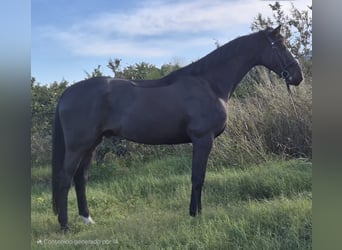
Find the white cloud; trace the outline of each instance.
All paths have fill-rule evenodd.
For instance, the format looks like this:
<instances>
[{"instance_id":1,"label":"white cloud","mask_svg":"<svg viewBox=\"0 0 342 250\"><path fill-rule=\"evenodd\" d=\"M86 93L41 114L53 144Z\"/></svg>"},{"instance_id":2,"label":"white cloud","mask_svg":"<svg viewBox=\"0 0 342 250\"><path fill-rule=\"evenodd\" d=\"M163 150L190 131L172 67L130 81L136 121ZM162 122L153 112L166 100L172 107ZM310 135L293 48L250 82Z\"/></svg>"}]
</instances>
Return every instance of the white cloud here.
<instances>
[{"instance_id":1,"label":"white cloud","mask_svg":"<svg viewBox=\"0 0 342 250\"><path fill-rule=\"evenodd\" d=\"M132 13L121 14L113 13L107 13L95 20L83 24L82 27L108 32L116 32L122 35L131 35L129 36L145 35L149 36L154 35L160 35L172 32L188 32L192 33L221 28L229 26L229 23L237 23L249 21L251 18L251 11L255 13L255 4L252 5L247 2L233 1L201 1L192 1L173 3L161 4L155 4L151 7L147 6L137 10ZM256 2L257 5L261 6L261 4Z\"/></svg>"},{"instance_id":2,"label":"white cloud","mask_svg":"<svg viewBox=\"0 0 342 250\"><path fill-rule=\"evenodd\" d=\"M103 13L93 19L81 22L72 26L73 30L80 30L104 34L113 34L125 36L151 36L167 34L171 32L175 32L179 33L188 32L193 33L220 29L242 23L249 25L253 18L259 12L270 12L269 8L265 9L265 3L257 0L240 1L206 0L191 0L193 1L169 2L156 2L149 6L147 1L141 8L125 13Z\"/></svg>"},{"instance_id":3,"label":"white cloud","mask_svg":"<svg viewBox=\"0 0 342 250\"><path fill-rule=\"evenodd\" d=\"M139 9L134 9L126 13L102 13L87 20L83 20L73 24L68 28L61 30L55 28L44 34L48 37L58 41L69 49L72 53L80 55L99 56L107 55L126 56L143 56L155 57L172 56L175 51L204 45L213 44L212 37L203 38L200 33L207 32L220 36L237 25L245 24L248 28L255 17L259 13L263 13L266 17L271 14L268 4L274 2L268 2L256 0L238 1L216 0L192 0L188 1L170 2L156 1L152 3L147 1L143 2ZM179 35L183 38L180 42Z\"/></svg>"}]
</instances>

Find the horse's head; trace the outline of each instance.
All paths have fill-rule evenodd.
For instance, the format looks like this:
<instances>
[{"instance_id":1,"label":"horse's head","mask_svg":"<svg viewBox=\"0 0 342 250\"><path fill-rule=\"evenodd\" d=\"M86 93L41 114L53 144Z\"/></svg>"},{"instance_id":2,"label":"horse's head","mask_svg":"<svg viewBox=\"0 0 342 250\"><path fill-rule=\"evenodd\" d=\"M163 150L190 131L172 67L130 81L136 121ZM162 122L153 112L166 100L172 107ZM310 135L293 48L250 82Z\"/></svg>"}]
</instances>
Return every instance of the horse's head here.
<instances>
[{"instance_id":1,"label":"horse's head","mask_svg":"<svg viewBox=\"0 0 342 250\"><path fill-rule=\"evenodd\" d=\"M266 45L263 51L261 60L261 64L265 66L276 73L282 78L284 79L287 85L299 85L303 78L302 72L297 60L293 56L285 45L284 39L280 32L280 25L276 28L267 28L261 32L265 34L263 41L265 41Z\"/></svg>"}]
</instances>

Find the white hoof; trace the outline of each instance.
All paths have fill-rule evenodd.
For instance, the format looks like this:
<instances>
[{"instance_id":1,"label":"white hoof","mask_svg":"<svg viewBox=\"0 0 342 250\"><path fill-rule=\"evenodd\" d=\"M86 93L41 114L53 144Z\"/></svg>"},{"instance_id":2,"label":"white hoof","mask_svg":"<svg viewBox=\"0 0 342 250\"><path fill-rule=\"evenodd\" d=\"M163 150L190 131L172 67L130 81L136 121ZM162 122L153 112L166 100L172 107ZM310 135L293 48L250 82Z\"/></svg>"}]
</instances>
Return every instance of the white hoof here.
<instances>
[{"instance_id":1,"label":"white hoof","mask_svg":"<svg viewBox=\"0 0 342 250\"><path fill-rule=\"evenodd\" d=\"M95 224L95 223L89 215L89 217L85 217L81 215L80 216L86 225L87 224Z\"/></svg>"}]
</instances>

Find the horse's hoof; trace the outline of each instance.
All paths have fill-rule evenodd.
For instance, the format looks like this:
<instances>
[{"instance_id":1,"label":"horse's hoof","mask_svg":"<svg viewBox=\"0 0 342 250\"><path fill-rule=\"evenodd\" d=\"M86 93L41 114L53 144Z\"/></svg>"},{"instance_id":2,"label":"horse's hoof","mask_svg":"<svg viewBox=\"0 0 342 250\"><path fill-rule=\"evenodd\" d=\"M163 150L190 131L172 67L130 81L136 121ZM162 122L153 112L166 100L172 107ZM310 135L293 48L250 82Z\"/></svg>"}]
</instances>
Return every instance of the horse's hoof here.
<instances>
[{"instance_id":1,"label":"horse's hoof","mask_svg":"<svg viewBox=\"0 0 342 250\"><path fill-rule=\"evenodd\" d=\"M67 226L61 226L61 229L62 233L66 234L67 233L69 232L69 227Z\"/></svg>"},{"instance_id":2,"label":"horse's hoof","mask_svg":"<svg viewBox=\"0 0 342 250\"><path fill-rule=\"evenodd\" d=\"M189 212L190 216L195 217L196 217L196 212L191 211Z\"/></svg>"},{"instance_id":3,"label":"horse's hoof","mask_svg":"<svg viewBox=\"0 0 342 250\"><path fill-rule=\"evenodd\" d=\"M89 217L85 217L81 215L80 216L81 218L85 224L95 224L95 223L89 215Z\"/></svg>"}]
</instances>

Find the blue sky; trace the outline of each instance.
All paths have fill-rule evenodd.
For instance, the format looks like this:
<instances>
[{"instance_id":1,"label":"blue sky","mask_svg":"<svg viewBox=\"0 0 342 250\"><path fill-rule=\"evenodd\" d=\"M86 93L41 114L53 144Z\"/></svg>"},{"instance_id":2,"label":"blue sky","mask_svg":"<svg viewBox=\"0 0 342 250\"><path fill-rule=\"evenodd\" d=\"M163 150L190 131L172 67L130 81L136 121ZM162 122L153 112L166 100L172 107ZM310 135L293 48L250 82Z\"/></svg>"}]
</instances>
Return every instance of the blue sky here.
<instances>
[{"instance_id":1,"label":"blue sky","mask_svg":"<svg viewBox=\"0 0 342 250\"><path fill-rule=\"evenodd\" d=\"M31 0L31 73L41 84L47 84L64 79L70 82L75 82L85 78L84 70L90 72L100 64L105 74L111 75L110 70L106 68L109 59L117 58L122 59L122 65L126 66L143 61L159 66L163 64L176 61L184 65L203 57L215 48L215 40L222 44L239 36L250 33L250 25L259 12L266 16L271 16L271 11L268 5L275 1L245 0L189 0L185 1L177 0L142 0L138 1L130 0L121 1L113 0L53 0ZM297 9L303 9L312 4L311 0L292 1ZM290 1L281 1L282 5L287 8L291 6Z\"/></svg>"}]
</instances>

